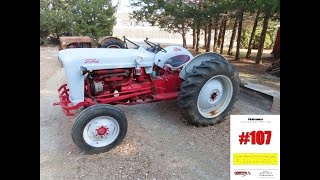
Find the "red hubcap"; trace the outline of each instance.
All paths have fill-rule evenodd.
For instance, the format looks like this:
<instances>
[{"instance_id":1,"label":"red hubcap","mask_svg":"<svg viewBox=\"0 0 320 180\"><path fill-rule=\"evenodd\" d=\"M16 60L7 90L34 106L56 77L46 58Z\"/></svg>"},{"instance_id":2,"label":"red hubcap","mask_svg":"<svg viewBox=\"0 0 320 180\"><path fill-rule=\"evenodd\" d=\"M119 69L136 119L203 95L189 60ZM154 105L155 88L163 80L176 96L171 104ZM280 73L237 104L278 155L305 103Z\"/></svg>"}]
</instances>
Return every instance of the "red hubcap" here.
<instances>
[{"instance_id":1,"label":"red hubcap","mask_svg":"<svg viewBox=\"0 0 320 180\"><path fill-rule=\"evenodd\" d=\"M107 129L106 126L102 126L100 127L97 129L96 128L97 134L98 135L102 136L106 134L107 134L108 127Z\"/></svg>"}]
</instances>

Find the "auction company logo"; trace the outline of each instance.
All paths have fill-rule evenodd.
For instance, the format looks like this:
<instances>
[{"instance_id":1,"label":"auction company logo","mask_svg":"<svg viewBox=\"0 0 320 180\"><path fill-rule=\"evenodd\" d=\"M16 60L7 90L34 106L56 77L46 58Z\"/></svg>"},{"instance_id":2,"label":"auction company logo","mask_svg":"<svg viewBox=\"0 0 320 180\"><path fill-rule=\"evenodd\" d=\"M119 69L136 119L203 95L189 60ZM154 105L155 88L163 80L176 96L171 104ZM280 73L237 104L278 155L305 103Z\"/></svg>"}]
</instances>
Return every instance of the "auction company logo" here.
<instances>
[{"instance_id":1,"label":"auction company logo","mask_svg":"<svg viewBox=\"0 0 320 180\"><path fill-rule=\"evenodd\" d=\"M242 175L242 177L246 176L247 175L251 175L250 171L235 171L234 174L237 175Z\"/></svg>"},{"instance_id":2,"label":"auction company logo","mask_svg":"<svg viewBox=\"0 0 320 180\"><path fill-rule=\"evenodd\" d=\"M259 177L260 177L269 178L267 177L273 178L273 175L271 171L263 171L259 173Z\"/></svg>"}]
</instances>

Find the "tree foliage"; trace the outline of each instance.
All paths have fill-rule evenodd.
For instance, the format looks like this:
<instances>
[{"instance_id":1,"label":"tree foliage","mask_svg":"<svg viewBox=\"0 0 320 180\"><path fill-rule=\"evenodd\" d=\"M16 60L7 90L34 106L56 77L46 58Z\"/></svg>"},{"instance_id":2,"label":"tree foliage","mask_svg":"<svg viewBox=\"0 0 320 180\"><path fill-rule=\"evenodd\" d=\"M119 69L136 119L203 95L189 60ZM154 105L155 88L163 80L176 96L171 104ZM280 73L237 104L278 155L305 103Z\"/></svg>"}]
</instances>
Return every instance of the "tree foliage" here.
<instances>
[{"instance_id":1,"label":"tree foliage","mask_svg":"<svg viewBox=\"0 0 320 180\"><path fill-rule=\"evenodd\" d=\"M140 21L148 22L153 26L157 26L169 32L178 33L182 35L184 47L186 45L185 38L186 33L191 25L194 12L194 6L189 5L194 3L194 2L186 0L131 0L131 6L137 9L131 13L131 17L135 19L139 22Z\"/></svg>"},{"instance_id":2,"label":"tree foliage","mask_svg":"<svg viewBox=\"0 0 320 180\"><path fill-rule=\"evenodd\" d=\"M89 36L95 38L107 35L111 35L113 27L116 23L116 19L114 15L116 7L112 5L112 0L40 0L40 33L46 34L50 34L55 37L58 37L64 35L78 35Z\"/></svg>"},{"instance_id":3,"label":"tree foliage","mask_svg":"<svg viewBox=\"0 0 320 180\"><path fill-rule=\"evenodd\" d=\"M270 21L269 24L266 35L265 43L264 44L264 48L269 49L271 49L272 48L274 44L275 38L277 31L277 21ZM251 34L252 24L251 26L247 26L244 30L241 36L241 40L240 44L241 48L248 48L250 36ZM262 30L261 23L258 24L261 26L258 26L253 37L252 48L254 49L258 49L259 42Z\"/></svg>"},{"instance_id":4,"label":"tree foliage","mask_svg":"<svg viewBox=\"0 0 320 180\"><path fill-rule=\"evenodd\" d=\"M230 30L236 27L234 23L236 19L241 26L237 25L238 28L237 33L240 38L237 38L237 44L240 44L241 39L242 45L247 46L243 43L249 41L246 34L251 34L250 28L251 28L257 11L261 13L261 18L265 18L264 23L260 23L259 26L254 34L254 42L253 46L264 47L270 48L273 44L274 39L274 23L268 24L269 20L276 22L280 20L280 0L130 0L134 11L130 16L138 21L148 22L153 26L157 26L167 31L180 33L184 40L185 32L192 29L193 41L193 48L198 50L199 38L199 31L205 31L206 34L214 30L214 44L213 49L216 50L217 45L221 48L217 42L223 42L220 30L224 30L224 28L220 28L227 22L226 29ZM210 44L206 43L206 48L208 51ZM206 36L203 42L208 42ZM239 52L240 45L237 48L237 52ZM239 53L236 53L236 57L239 57ZM267 39L265 45L264 43L264 39ZM207 29L210 25L211 29ZM241 37L244 33L245 37ZM219 38L217 34L220 34Z\"/></svg>"},{"instance_id":5,"label":"tree foliage","mask_svg":"<svg viewBox=\"0 0 320 180\"><path fill-rule=\"evenodd\" d=\"M261 59L264 47L265 40L267 36L267 31L270 19L274 19L279 20L280 16L280 0L257 0L257 4L259 9L264 15L263 19L262 28L259 41L258 50L256 58L256 62L257 64L262 63Z\"/></svg>"}]
</instances>

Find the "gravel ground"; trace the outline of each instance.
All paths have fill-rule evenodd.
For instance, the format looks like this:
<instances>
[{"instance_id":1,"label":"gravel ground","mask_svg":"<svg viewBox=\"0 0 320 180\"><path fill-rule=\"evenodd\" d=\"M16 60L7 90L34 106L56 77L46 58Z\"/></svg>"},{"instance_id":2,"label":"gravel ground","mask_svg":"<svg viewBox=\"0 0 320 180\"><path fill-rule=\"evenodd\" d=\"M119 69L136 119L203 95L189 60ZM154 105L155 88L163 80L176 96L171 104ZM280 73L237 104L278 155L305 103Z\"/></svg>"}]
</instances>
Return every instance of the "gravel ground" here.
<instances>
[{"instance_id":1,"label":"gravel ground","mask_svg":"<svg viewBox=\"0 0 320 180\"><path fill-rule=\"evenodd\" d=\"M71 137L71 130L75 117L66 117L59 107L53 107L52 103L58 101L56 90L61 84L65 82L64 74L64 70L60 65L57 59L57 52L56 48L40 48L40 70L41 76L40 103L41 107L40 120L40 179L154 179L229 179L229 141L230 125L229 117L224 121L214 126L204 127L195 127L191 125L187 125L181 116L176 100L155 103L144 105L124 106L122 105L116 106L126 113L128 121L128 132L123 142L115 148L108 152L95 155L87 155L81 152L73 143ZM275 100L274 106L271 112L267 112L256 108L241 99L236 104L231 114L279 114L280 110L280 105L279 100Z\"/></svg>"}]
</instances>

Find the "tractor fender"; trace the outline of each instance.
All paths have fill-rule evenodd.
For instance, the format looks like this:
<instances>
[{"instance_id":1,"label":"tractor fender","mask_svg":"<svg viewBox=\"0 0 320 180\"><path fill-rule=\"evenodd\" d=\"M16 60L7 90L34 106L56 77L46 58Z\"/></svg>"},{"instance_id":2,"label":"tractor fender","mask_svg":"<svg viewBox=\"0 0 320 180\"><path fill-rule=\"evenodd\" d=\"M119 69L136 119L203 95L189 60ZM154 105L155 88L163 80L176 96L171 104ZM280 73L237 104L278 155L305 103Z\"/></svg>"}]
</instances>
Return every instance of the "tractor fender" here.
<instances>
[{"instance_id":1,"label":"tractor fender","mask_svg":"<svg viewBox=\"0 0 320 180\"><path fill-rule=\"evenodd\" d=\"M155 65L161 68L163 68L167 62L167 60L170 60L170 58L181 56L185 56L186 58L184 59L189 60L193 58L193 57L191 53L186 49L180 46L168 46L164 48L166 52L162 51L160 51L155 55L154 62Z\"/></svg>"},{"instance_id":2,"label":"tractor fender","mask_svg":"<svg viewBox=\"0 0 320 180\"><path fill-rule=\"evenodd\" d=\"M104 44L108 41L110 40L114 40L122 42L124 41L116 37L110 36L105 36L98 39L98 44L102 46Z\"/></svg>"},{"instance_id":3,"label":"tractor fender","mask_svg":"<svg viewBox=\"0 0 320 180\"><path fill-rule=\"evenodd\" d=\"M187 71L189 74L192 70L194 66L198 66L199 65L204 61L212 60L213 61L220 60L225 61L229 63L224 56L221 55L213 52L205 52L207 53L200 54L194 57L194 58L187 62L187 63L180 72L178 76L184 80L186 80L187 76Z\"/></svg>"}]
</instances>

